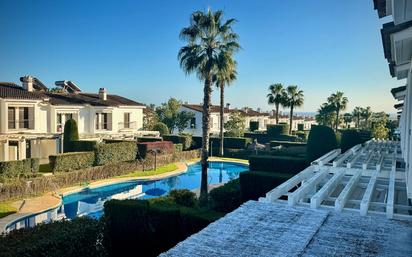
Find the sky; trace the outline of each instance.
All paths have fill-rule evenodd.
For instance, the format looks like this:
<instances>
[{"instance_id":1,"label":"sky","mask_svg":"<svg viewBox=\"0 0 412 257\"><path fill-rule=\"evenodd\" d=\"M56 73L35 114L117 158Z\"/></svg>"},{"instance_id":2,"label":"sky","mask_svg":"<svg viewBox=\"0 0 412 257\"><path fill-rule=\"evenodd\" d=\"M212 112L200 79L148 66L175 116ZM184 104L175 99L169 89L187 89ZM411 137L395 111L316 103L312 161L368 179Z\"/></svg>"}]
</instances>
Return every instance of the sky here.
<instances>
[{"instance_id":1,"label":"sky","mask_svg":"<svg viewBox=\"0 0 412 257\"><path fill-rule=\"evenodd\" d=\"M213 1L73 1L28 1L0 0L0 81L19 82L19 76L34 75L49 87L53 87L56 80L72 80L85 92L97 92L100 87L106 87L109 93L121 95L146 104L159 104L171 97L190 103L202 103L203 83L194 75L186 75L180 67L177 57L178 50L186 43L179 39L179 30L189 25L190 14L197 10L224 10L225 19L234 18L238 21L233 28L239 35L242 49L235 57L238 63L238 79L226 89L226 100L233 107L248 107L269 110L273 108L267 104L268 86L273 83L281 83L285 85L296 85L304 91L305 103L298 111L315 112L331 93L342 90L349 99L347 111L351 111L356 106L371 106L374 111L396 112L392 106L395 102L390 93L391 88L404 85L406 81L399 81L390 76L388 66L383 54L380 28L388 19L378 19L372 0L332 0ZM219 91L215 89L213 93L213 104L219 104Z\"/></svg>"}]
</instances>

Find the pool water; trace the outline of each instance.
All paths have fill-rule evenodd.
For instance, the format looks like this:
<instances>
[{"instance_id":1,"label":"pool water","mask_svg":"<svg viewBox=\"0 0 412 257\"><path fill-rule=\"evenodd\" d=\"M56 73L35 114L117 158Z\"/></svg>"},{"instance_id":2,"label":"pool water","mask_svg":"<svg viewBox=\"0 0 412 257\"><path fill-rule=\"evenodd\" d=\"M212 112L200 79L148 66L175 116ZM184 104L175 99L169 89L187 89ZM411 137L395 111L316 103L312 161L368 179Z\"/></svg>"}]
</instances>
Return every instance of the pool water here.
<instances>
[{"instance_id":1,"label":"pool water","mask_svg":"<svg viewBox=\"0 0 412 257\"><path fill-rule=\"evenodd\" d=\"M135 181L123 182L95 188L90 189L86 188L78 192L64 196L62 200L62 205L58 208L24 218L9 225L6 230L8 231L24 227L31 227L41 222L47 222L53 220L66 218L71 219L76 217L85 216L96 218L102 217L103 211L103 206L105 202L111 199L146 199L158 197L166 195L171 189L187 189L192 190L200 187L201 173L201 166L199 162L188 166L187 172L171 177L153 181ZM239 177L239 173L248 170L248 166L244 164L225 162L209 162L208 177L208 184L214 184L225 183Z\"/></svg>"}]
</instances>

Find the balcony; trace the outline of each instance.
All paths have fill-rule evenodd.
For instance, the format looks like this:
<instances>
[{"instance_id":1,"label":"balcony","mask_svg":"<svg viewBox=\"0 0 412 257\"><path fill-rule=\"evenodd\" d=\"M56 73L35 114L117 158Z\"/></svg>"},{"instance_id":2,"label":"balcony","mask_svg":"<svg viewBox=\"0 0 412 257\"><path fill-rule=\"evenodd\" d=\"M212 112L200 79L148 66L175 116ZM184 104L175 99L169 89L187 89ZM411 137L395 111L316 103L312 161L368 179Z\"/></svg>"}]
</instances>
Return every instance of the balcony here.
<instances>
[{"instance_id":1,"label":"balcony","mask_svg":"<svg viewBox=\"0 0 412 257\"><path fill-rule=\"evenodd\" d=\"M136 129L137 127L137 123L135 122L119 122L118 125L119 130L129 130Z\"/></svg>"}]
</instances>

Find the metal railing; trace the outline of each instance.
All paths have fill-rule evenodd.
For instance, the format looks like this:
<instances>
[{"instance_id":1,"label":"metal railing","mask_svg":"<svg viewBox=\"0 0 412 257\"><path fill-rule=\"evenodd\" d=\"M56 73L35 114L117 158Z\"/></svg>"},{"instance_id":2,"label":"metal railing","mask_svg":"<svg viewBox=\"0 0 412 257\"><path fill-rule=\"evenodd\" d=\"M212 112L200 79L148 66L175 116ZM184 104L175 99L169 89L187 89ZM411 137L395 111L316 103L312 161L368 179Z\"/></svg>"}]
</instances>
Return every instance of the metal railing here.
<instances>
[{"instance_id":1,"label":"metal railing","mask_svg":"<svg viewBox=\"0 0 412 257\"><path fill-rule=\"evenodd\" d=\"M118 128L121 129L136 129L137 125L136 122L119 122L118 124Z\"/></svg>"}]
</instances>

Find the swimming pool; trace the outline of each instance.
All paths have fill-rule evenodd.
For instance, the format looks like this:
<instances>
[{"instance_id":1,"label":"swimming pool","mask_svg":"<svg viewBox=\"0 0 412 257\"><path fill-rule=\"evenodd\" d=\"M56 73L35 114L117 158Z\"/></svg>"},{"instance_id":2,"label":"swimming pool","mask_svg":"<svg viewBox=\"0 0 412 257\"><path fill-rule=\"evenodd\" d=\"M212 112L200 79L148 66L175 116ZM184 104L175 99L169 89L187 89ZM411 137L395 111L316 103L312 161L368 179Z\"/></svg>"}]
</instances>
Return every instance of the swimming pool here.
<instances>
[{"instance_id":1,"label":"swimming pool","mask_svg":"<svg viewBox=\"0 0 412 257\"><path fill-rule=\"evenodd\" d=\"M174 176L158 180L144 181L131 181L112 184L94 188L85 188L78 192L67 195L63 197L61 206L57 208L23 218L12 223L7 226L6 231L27 227L31 227L42 222L48 222L52 220L57 220L65 218L71 219L76 217L85 216L96 218L100 218L103 213L103 206L105 202L111 199L146 199L163 196L173 189L187 189L192 190L200 187L201 169L200 163L196 163L188 166L187 172ZM208 177L208 184L215 184L224 183L234 179L238 178L240 172L248 170L248 166L244 164L229 162L209 162Z\"/></svg>"}]
</instances>

